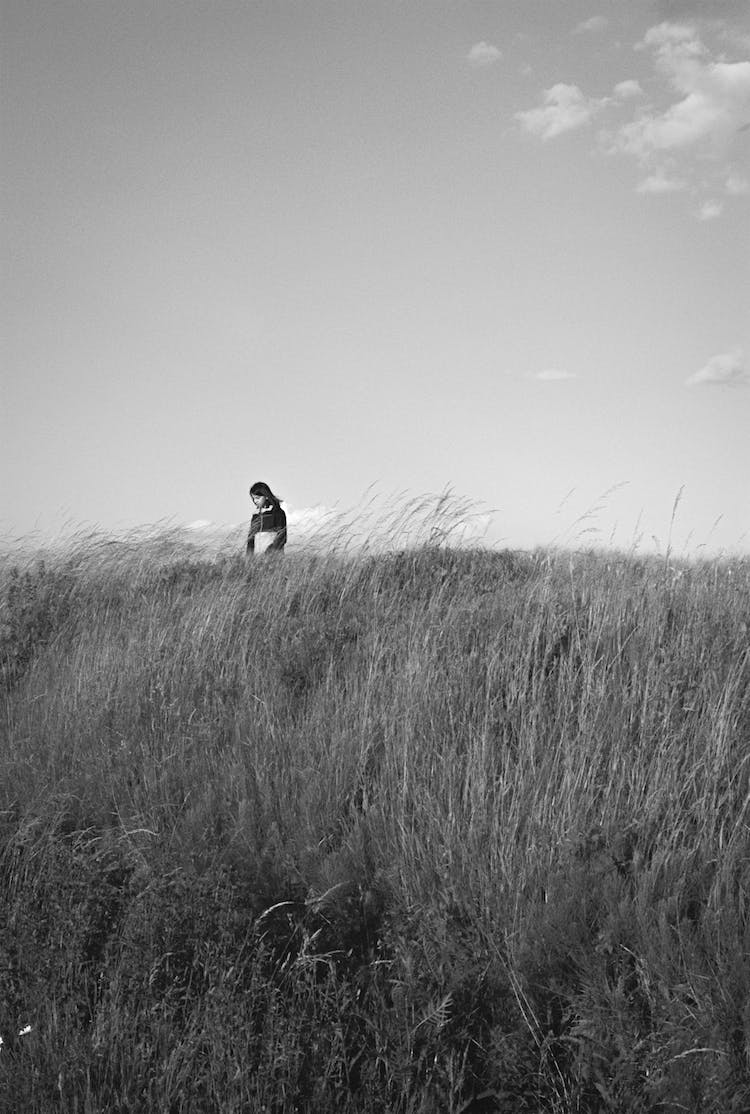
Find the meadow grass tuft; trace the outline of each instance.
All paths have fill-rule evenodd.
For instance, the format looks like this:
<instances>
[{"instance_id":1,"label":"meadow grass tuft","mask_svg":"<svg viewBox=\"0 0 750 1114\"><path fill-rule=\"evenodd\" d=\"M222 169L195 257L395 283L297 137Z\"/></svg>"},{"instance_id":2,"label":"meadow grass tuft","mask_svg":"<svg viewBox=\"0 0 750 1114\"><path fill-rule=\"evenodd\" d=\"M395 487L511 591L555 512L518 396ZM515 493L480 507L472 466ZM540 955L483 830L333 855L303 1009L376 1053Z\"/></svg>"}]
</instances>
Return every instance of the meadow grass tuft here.
<instances>
[{"instance_id":1,"label":"meadow grass tuft","mask_svg":"<svg viewBox=\"0 0 750 1114\"><path fill-rule=\"evenodd\" d=\"M0 888L0 1105L9 1110L410 1112L743 1111L750 1107L750 561L683 562L600 553L498 552L449 543L460 515L447 495L412 546L320 549L247 563L226 551L209 557L185 548L179 533L121 539L82 538L64 551L4 561L0 575ZM414 514L393 521L394 538Z\"/></svg>"}]
</instances>

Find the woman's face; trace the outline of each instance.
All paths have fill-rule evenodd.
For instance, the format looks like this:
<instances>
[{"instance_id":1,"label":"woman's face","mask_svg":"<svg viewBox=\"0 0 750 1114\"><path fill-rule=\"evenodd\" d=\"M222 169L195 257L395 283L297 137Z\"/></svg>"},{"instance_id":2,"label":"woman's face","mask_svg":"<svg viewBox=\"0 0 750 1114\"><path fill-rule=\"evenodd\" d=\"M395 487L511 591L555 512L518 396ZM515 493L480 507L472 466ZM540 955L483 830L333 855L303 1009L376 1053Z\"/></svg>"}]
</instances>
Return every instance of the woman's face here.
<instances>
[{"instance_id":1,"label":"woman's face","mask_svg":"<svg viewBox=\"0 0 750 1114\"><path fill-rule=\"evenodd\" d=\"M266 497L261 494L255 494L251 492L251 497L256 507L260 510L262 510L266 503Z\"/></svg>"}]
</instances>

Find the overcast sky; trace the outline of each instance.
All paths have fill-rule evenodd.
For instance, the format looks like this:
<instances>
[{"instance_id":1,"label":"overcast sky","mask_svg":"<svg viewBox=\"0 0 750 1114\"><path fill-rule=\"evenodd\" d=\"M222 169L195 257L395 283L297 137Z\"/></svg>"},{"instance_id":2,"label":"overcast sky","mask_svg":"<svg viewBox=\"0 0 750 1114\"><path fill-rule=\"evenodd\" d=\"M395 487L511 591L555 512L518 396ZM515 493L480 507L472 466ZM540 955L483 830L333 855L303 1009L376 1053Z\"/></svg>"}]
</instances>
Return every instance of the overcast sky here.
<instances>
[{"instance_id":1,"label":"overcast sky","mask_svg":"<svg viewBox=\"0 0 750 1114\"><path fill-rule=\"evenodd\" d=\"M678 549L750 549L750 6L743 0L474 0L5 0L2 33L4 296L0 536L55 532L64 523L115 529L157 521L235 523L249 515L248 484L264 479L296 509L355 505L369 486L415 494L451 488L494 511L488 539L515 546L574 539L582 513L592 541L666 540L675 497L684 489L672 538Z\"/></svg>"}]
</instances>

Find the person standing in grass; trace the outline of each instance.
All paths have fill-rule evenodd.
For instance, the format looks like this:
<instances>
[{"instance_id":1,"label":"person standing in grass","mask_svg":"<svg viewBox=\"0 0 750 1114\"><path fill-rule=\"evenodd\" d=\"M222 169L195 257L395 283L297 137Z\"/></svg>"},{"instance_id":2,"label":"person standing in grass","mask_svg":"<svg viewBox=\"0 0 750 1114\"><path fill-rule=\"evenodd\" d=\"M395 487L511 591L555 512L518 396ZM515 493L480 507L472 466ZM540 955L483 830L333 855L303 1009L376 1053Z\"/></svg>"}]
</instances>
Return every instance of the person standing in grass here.
<instances>
[{"instance_id":1,"label":"person standing in grass","mask_svg":"<svg viewBox=\"0 0 750 1114\"><path fill-rule=\"evenodd\" d=\"M252 516L247 540L246 553L248 557L265 552L275 552L282 553L287 540L287 520L279 499L265 482L255 482L250 486L249 493L257 511Z\"/></svg>"}]
</instances>

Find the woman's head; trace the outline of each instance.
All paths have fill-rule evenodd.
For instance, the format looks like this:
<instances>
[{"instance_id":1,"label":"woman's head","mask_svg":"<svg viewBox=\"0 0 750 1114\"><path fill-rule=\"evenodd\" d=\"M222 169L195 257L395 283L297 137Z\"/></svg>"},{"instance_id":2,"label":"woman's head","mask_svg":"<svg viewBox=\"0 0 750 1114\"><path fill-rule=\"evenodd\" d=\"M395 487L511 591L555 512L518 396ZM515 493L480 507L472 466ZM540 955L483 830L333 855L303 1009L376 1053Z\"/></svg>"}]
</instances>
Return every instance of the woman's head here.
<instances>
[{"instance_id":1,"label":"woman's head","mask_svg":"<svg viewBox=\"0 0 750 1114\"><path fill-rule=\"evenodd\" d=\"M261 507L267 503L276 504L280 503L280 499L272 492L268 484L261 482L255 482L250 486L249 493L254 502Z\"/></svg>"}]
</instances>

